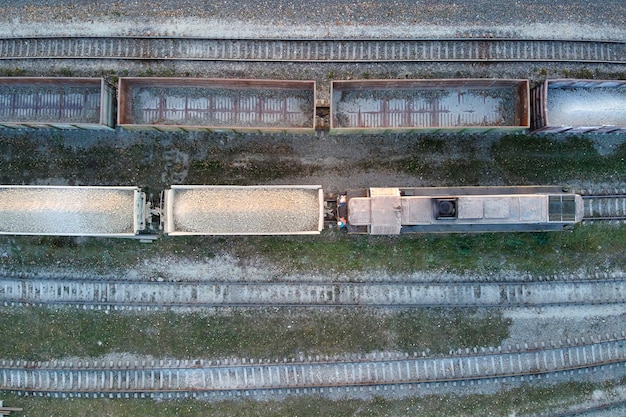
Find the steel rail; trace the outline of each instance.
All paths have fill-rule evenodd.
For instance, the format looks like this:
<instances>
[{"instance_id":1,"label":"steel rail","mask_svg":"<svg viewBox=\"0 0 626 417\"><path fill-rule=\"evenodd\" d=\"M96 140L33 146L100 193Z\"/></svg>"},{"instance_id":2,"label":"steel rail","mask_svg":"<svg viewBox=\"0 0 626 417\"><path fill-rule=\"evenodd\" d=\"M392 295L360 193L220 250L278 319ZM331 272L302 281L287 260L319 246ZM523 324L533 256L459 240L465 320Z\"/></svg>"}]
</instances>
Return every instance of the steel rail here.
<instances>
[{"instance_id":1,"label":"steel rail","mask_svg":"<svg viewBox=\"0 0 626 417\"><path fill-rule=\"evenodd\" d=\"M602 40L480 38L408 39L324 39L302 38L278 39L247 38L237 39L159 36L113 36L109 37L87 36L65 36L61 37L10 37L0 38L0 60L31 59L87 59L173 61L301 62L332 62L341 63L390 62L562 62L626 64L626 42Z\"/></svg>"},{"instance_id":2,"label":"steel rail","mask_svg":"<svg viewBox=\"0 0 626 417\"><path fill-rule=\"evenodd\" d=\"M626 279L520 282L462 282L444 283L422 282L411 283L367 282L321 282L317 281L269 282L161 281L163 282L95 279L25 278L0 277L0 302L6 306L25 305L62 305L94 308L156 309L181 308L200 309L225 306L250 307L268 306L341 307L366 306L396 308L415 307L526 307L590 305L617 305L626 303Z\"/></svg>"},{"instance_id":3,"label":"steel rail","mask_svg":"<svg viewBox=\"0 0 626 417\"><path fill-rule=\"evenodd\" d=\"M622 194L615 194L613 195L583 195L584 211L583 220L587 221L588 220L626 220L626 195Z\"/></svg>"},{"instance_id":4,"label":"steel rail","mask_svg":"<svg viewBox=\"0 0 626 417\"><path fill-rule=\"evenodd\" d=\"M622 366L626 361L626 339L618 338L590 344L582 344L536 350L528 349L509 352L500 351L476 354L461 354L444 357L429 357L379 358L375 355L359 360L305 360L276 362L247 360L204 361L200 360L135 362L92 361L61 362L0 361L0 390L15 392L52 393L138 393L147 394L175 392L261 391L289 389L417 384L501 379L505 378L538 376L613 365Z\"/></svg>"}]
</instances>

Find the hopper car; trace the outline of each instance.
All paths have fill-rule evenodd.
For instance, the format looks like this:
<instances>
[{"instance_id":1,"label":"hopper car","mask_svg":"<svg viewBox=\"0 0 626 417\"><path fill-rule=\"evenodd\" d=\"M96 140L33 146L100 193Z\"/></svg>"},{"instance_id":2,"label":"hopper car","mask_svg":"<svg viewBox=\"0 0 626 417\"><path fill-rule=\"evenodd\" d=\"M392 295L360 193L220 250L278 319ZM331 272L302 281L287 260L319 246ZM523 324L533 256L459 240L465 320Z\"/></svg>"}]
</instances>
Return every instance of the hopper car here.
<instances>
[{"instance_id":1,"label":"hopper car","mask_svg":"<svg viewBox=\"0 0 626 417\"><path fill-rule=\"evenodd\" d=\"M139 187L47 186L34 186L0 185L0 234L11 235L121 237L135 237L146 229L146 220L148 216L146 197Z\"/></svg>"},{"instance_id":2,"label":"hopper car","mask_svg":"<svg viewBox=\"0 0 626 417\"><path fill-rule=\"evenodd\" d=\"M533 116L531 122L531 131L549 133L584 133L588 132L609 133L626 133L626 80L593 80L555 79L548 80L531 90L531 104Z\"/></svg>"},{"instance_id":3,"label":"hopper car","mask_svg":"<svg viewBox=\"0 0 626 417\"><path fill-rule=\"evenodd\" d=\"M175 185L163 192L161 207L161 227L164 233L171 236L192 235L286 235L319 234L324 225L324 195L321 186L229 186Z\"/></svg>"},{"instance_id":4,"label":"hopper car","mask_svg":"<svg viewBox=\"0 0 626 417\"><path fill-rule=\"evenodd\" d=\"M369 188L338 193L324 193L320 185L251 186L176 185L162 192L160 207L152 207L139 187L115 187L0 186L0 235L38 235L155 238L160 234L172 236L195 235L305 235L319 234L325 227L339 227L350 233L378 235L392 235L408 233L459 232L555 231L571 227L582 220L584 212L582 197L559 187L474 187ZM159 222L152 222L153 216L159 216Z\"/></svg>"}]
</instances>

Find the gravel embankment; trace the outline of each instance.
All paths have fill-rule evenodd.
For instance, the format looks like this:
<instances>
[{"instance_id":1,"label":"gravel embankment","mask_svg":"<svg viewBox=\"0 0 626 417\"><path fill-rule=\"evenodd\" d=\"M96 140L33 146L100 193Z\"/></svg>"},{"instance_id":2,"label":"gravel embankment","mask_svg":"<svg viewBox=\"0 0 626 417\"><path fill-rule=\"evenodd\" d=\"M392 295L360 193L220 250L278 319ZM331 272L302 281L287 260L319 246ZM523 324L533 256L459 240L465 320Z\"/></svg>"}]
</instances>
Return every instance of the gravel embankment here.
<instances>
[{"instance_id":1,"label":"gravel embankment","mask_svg":"<svg viewBox=\"0 0 626 417\"><path fill-rule=\"evenodd\" d=\"M6 0L0 7L0 21L5 23L4 32L13 35L53 33L67 34L88 33L132 33L172 35L219 36L233 35L261 37L294 36L351 36L360 37L383 36L513 36L583 38L624 38L626 25L626 3L620 0L593 2L582 0L561 1L537 0L526 1L506 0L495 2L486 0L428 1L396 0L392 2L356 0L295 2L290 0L245 0L204 2L189 0L174 0L121 2L117 0L80 1L64 0L43 1L31 0Z\"/></svg>"}]
</instances>

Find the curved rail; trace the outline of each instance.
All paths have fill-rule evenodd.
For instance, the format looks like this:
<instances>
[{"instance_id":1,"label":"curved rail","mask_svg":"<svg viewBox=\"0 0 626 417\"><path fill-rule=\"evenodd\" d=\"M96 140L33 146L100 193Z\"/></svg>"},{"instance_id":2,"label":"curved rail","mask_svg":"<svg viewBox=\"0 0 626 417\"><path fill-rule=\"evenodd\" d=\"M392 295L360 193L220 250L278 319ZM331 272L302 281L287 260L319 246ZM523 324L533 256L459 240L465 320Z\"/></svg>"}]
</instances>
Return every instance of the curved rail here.
<instances>
[{"instance_id":1,"label":"curved rail","mask_svg":"<svg viewBox=\"0 0 626 417\"><path fill-rule=\"evenodd\" d=\"M583 220L626 220L626 195L622 194L616 194L614 195L586 195L582 196L584 204L584 215Z\"/></svg>"},{"instance_id":2,"label":"curved rail","mask_svg":"<svg viewBox=\"0 0 626 417\"><path fill-rule=\"evenodd\" d=\"M129 36L125 37L76 37L40 37L0 38L0 60L29 59L99 59L122 60L152 60L282 62L335 62L339 63L388 62L550 62L607 63L626 64L626 42L612 41L558 40L491 38L407 39L214 39L210 38Z\"/></svg>"},{"instance_id":3,"label":"curved rail","mask_svg":"<svg viewBox=\"0 0 626 417\"><path fill-rule=\"evenodd\" d=\"M505 307L567 305L622 304L626 302L626 279L619 279L596 281L570 281L483 283L366 283L339 282L335 283L307 282L210 282L206 281L190 282L110 281L94 280L7 278L0 278L0 301L7 305L65 305L96 308L144 308L157 309L179 307L198 309L219 306L381 306L398 308L419 306L424 307Z\"/></svg>"},{"instance_id":4,"label":"curved rail","mask_svg":"<svg viewBox=\"0 0 626 417\"><path fill-rule=\"evenodd\" d=\"M259 362L239 360L211 361L196 360L172 361L128 361L47 362L0 361L0 390L40 393L91 393L106 395L113 393L134 394L151 394L166 393L289 389L433 383L533 376L622 363L626 362L626 340L621 338L591 344L534 350L457 355L441 358L380 358L370 355L359 360L307 360L278 363Z\"/></svg>"}]
</instances>

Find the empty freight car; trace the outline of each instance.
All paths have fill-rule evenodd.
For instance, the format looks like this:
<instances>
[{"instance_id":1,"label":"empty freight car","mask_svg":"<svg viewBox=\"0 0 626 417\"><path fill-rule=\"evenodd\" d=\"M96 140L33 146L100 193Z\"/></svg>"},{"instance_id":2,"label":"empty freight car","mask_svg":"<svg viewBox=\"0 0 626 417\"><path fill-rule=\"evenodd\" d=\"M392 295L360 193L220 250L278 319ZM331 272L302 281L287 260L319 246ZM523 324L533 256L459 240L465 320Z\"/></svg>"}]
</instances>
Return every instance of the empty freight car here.
<instances>
[{"instance_id":1,"label":"empty freight car","mask_svg":"<svg viewBox=\"0 0 626 417\"><path fill-rule=\"evenodd\" d=\"M133 130L188 131L285 132L298 133L313 133L315 128L315 81L223 79L181 78L128 78L119 79L119 102L118 124L123 128Z\"/></svg>"},{"instance_id":2,"label":"empty freight car","mask_svg":"<svg viewBox=\"0 0 626 417\"><path fill-rule=\"evenodd\" d=\"M485 79L436 79L431 80L371 80L333 81L331 88L331 133L353 133L452 132L522 131L529 127L529 86L527 80Z\"/></svg>"},{"instance_id":3,"label":"empty freight car","mask_svg":"<svg viewBox=\"0 0 626 417\"><path fill-rule=\"evenodd\" d=\"M17 128L87 129L92 130L112 129L115 125L115 91L114 87L101 78L78 78L60 77L54 78L38 77L5 77L0 79L0 127Z\"/></svg>"},{"instance_id":4,"label":"empty freight car","mask_svg":"<svg viewBox=\"0 0 626 417\"><path fill-rule=\"evenodd\" d=\"M597 132L626 132L626 81L620 80L555 79L546 81L531 91L532 119L531 128L533 132L541 132L558 133L565 132L572 133Z\"/></svg>"}]
</instances>

